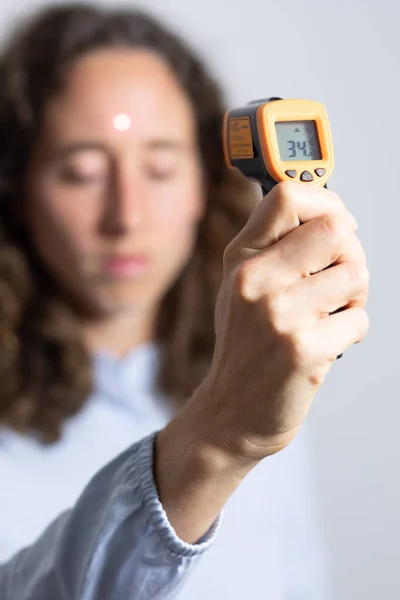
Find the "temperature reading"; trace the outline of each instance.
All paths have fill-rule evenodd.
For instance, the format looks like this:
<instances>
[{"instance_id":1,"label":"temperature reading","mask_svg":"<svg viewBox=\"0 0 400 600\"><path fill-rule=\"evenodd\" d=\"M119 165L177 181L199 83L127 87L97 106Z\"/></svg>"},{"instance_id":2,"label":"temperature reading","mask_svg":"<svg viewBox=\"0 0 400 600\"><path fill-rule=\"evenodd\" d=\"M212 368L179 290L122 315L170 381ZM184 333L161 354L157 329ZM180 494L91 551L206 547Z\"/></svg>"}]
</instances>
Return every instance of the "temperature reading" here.
<instances>
[{"instance_id":1,"label":"temperature reading","mask_svg":"<svg viewBox=\"0 0 400 600\"><path fill-rule=\"evenodd\" d=\"M308 159L306 158L312 159L314 152L311 147L308 149L307 141L300 142L302 141L289 140L287 143L289 145L288 152L289 150L288 159L296 159L298 160L297 156L297 152L301 153L299 157Z\"/></svg>"},{"instance_id":2,"label":"temperature reading","mask_svg":"<svg viewBox=\"0 0 400 600\"><path fill-rule=\"evenodd\" d=\"M320 160L322 158L318 136L316 123L313 119L306 121L281 121L275 123L280 156L282 161L291 161Z\"/></svg>"}]
</instances>

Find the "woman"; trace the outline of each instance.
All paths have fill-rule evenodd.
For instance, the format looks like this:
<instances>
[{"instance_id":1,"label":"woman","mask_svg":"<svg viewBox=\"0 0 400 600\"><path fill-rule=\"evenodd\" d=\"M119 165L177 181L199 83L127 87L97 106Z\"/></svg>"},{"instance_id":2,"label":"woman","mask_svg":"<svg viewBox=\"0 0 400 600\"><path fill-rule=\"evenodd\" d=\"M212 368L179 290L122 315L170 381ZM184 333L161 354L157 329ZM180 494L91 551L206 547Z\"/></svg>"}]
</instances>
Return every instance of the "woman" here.
<instances>
[{"instance_id":1,"label":"woman","mask_svg":"<svg viewBox=\"0 0 400 600\"><path fill-rule=\"evenodd\" d=\"M1 598L164 598L178 586L199 554L205 555L180 592L180 598L328 598L323 547L317 533L301 434L286 450L253 469L265 457L286 446L293 436L274 436L274 449L244 454L219 434L200 444L204 433L213 431L210 397L216 398L216 378L209 375L223 353L217 342L215 353L214 308L222 276L222 258L225 248L242 230L256 201L252 185L224 170L220 136L223 108L216 84L186 46L154 20L135 12L107 12L85 5L47 9L10 41L0 63L0 192L1 421L0 474L2 482L0 544L1 559L8 561L0 572ZM346 293L346 305L363 306L365 291L358 282ZM216 320L218 341L229 336L223 326L226 304L222 293ZM325 191L326 211L347 217L344 206ZM241 388L239 359L230 364L228 379ZM218 516L230 495L218 541L213 543L221 520ZM301 221L319 216L324 198ZM356 340L347 340L330 352L333 357ZM225 460L235 454L234 464Z\"/></svg>"}]
</instances>

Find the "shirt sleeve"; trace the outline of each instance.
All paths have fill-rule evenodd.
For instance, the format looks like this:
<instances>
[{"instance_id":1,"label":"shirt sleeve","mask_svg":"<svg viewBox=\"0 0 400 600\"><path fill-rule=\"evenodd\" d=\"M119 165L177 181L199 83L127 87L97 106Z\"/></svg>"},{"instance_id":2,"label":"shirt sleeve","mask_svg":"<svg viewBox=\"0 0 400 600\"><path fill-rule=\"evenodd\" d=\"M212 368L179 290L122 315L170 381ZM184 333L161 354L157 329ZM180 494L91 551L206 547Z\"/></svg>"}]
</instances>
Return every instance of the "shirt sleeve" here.
<instances>
[{"instance_id":1,"label":"shirt sleeve","mask_svg":"<svg viewBox=\"0 0 400 600\"><path fill-rule=\"evenodd\" d=\"M198 559L213 543L221 521L222 513L197 544L184 543L175 533L159 500L153 474L155 432L137 443L106 466L92 479L73 508L63 514L51 524L35 544L22 550L7 563L0 565L0 596L2 600L148 600L171 599Z\"/></svg>"}]
</instances>

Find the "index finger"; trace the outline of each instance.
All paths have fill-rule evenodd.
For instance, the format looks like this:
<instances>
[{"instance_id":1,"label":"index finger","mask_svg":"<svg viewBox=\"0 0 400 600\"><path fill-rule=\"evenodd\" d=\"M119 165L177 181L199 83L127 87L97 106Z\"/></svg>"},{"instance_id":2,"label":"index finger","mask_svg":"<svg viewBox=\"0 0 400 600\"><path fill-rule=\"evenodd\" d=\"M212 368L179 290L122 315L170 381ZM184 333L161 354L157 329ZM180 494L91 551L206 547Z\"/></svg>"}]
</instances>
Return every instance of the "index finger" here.
<instances>
[{"instance_id":1,"label":"index finger","mask_svg":"<svg viewBox=\"0 0 400 600\"><path fill-rule=\"evenodd\" d=\"M266 195L254 211L245 226L233 241L233 245L240 246L241 250L262 250L274 244L292 231L301 224L326 214L336 215L344 219L349 219L353 230L357 229L357 224L354 218L338 195L331 191L312 184L308 185L291 182L283 182L276 185L270 193Z\"/></svg>"}]
</instances>

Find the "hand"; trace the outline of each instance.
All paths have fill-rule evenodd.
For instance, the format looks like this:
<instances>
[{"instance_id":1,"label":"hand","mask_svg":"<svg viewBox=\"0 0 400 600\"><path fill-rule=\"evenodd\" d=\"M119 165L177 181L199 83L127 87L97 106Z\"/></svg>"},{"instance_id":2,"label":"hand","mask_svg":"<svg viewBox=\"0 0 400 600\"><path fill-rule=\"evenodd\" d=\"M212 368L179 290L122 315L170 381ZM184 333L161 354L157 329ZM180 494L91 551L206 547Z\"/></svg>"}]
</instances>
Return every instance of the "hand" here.
<instances>
[{"instance_id":1,"label":"hand","mask_svg":"<svg viewBox=\"0 0 400 600\"><path fill-rule=\"evenodd\" d=\"M366 265L366 256L355 233L350 213L336 194L316 186L281 182L263 199L240 234L228 245L224 257L224 276L216 307L216 345L212 368L205 384L207 391L201 413L206 415L213 444L241 460L257 461L285 447L295 435L308 411L312 401L337 356L354 343L361 341L367 333L369 322L364 308L367 300L369 276Z\"/></svg>"},{"instance_id":2,"label":"hand","mask_svg":"<svg viewBox=\"0 0 400 600\"><path fill-rule=\"evenodd\" d=\"M342 201L333 192L311 185L283 183L276 186L261 202L242 231L227 247L224 257L224 275L217 302L215 317L216 345L210 372L202 384L180 412L157 437L156 479L162 503L176 532L186 541L194 542L207 530L226 501L250 470L262 459L284 448L294 437L306 415L315 396L337 355L366 336L369 323L365 310L369 278L364 251L355 233L356 226Z\"/></svg>"}]
</instances>

